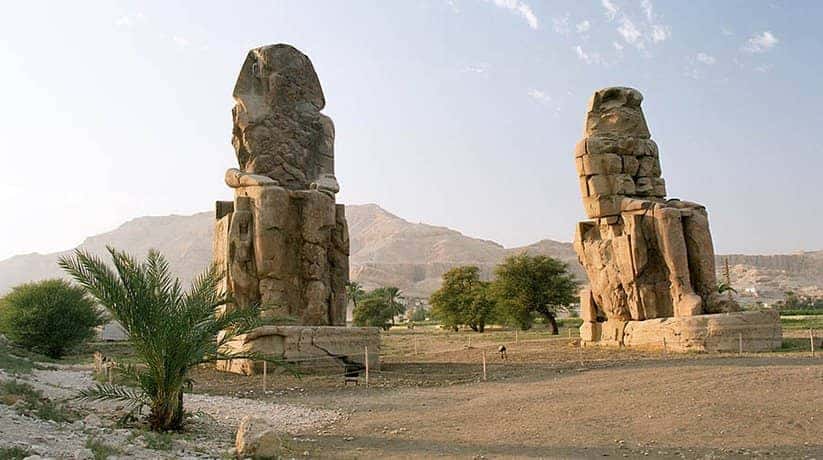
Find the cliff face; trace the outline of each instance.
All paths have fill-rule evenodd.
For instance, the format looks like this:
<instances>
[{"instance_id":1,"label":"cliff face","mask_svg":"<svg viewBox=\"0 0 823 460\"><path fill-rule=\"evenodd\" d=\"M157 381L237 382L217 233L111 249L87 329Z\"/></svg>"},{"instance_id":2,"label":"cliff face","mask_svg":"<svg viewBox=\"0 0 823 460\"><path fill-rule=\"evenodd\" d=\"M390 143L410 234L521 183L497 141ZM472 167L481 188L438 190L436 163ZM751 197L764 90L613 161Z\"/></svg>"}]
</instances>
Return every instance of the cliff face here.
<instances>
[{"instance_id":1,"label":"cliff face","mask_svg":"<svg viewBox=\"0 0 823 460\"><path fill-rule=\"evenodd\" d=\"M387 285L398 286L407 296L426 297L439 287L441 275L450 268L470 264L479 266L485 279L490 279L495 265L508 256L523 251L551 256L567 262L570 268L581 280L585 279L570 243L545 240L519 248L505 248L496 242L469 237L449 228L409 222L388 212L375 204L347 206L346 212L350 233L350 259L351 279L371 288ZM141 257L152 247L161 251L168 259L173 270L186 282L210 264L214 216L212 211L186 216L141 217L127 222L113 231L87 238L79 247L103 255L108 244ZM718 270L722 271L724 258L728 257L734 286L741 293L743 303L758 301L769 303L781 298L787 289L810 295L823 295L823 251L786 255L733 255L716 257ZM65 253L19 255L0 262L0 295L16 284L63 275L56 263L59 256Z\"/></svg>"}]
</instances>

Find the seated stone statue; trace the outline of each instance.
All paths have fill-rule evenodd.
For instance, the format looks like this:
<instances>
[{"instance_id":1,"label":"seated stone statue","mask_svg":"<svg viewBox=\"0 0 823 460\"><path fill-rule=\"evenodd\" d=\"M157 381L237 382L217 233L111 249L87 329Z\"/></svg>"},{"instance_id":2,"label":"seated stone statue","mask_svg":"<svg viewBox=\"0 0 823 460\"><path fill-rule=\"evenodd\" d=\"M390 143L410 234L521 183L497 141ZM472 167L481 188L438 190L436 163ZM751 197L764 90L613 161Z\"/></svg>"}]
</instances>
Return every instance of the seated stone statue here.
<instances>
[{"instance_id":1,"label":"seated stone statue","mask_svg":"<svg viewBox=\"0 0 823 460\"><path fill-rule=\"evenodd\" d=\"M260 304L264 319L312 326L345 325L346 296L345 289L349 274L348 259L349 245L344 206L334 201L340 187L334 175L334 128L331 119L320 112L325 102L320 82L308 57L290 45L278 44L254 49L249 52L241 69L234 89L233 128L232 141L240 168L228 168L224 180L234 191L234 201L217 203L214 252L214 259L225 273L224 285L233 300L230 306Z\"/></svg>"},{"instance_id":2,"label":"seated stone statue","mask_svg":"<svg viewBox=\"0 0 823 460\"><path fill-rule=\"evenodd\" d=\"M688 316L738 310L736 303L718 295L713 246L705 207L695 203L666 198L665 182L661 175L658 147L651 137L641 108L642 96L636 89L617 87L597 91L590 101L583 139L576 145L575 158L585 210L591 221L579 222L573 245L590 281L590 290L585 290L581 299L582 315L590 322L595 317L622 320L639 320L676 316Z\"/></svg>"}]
</instances>

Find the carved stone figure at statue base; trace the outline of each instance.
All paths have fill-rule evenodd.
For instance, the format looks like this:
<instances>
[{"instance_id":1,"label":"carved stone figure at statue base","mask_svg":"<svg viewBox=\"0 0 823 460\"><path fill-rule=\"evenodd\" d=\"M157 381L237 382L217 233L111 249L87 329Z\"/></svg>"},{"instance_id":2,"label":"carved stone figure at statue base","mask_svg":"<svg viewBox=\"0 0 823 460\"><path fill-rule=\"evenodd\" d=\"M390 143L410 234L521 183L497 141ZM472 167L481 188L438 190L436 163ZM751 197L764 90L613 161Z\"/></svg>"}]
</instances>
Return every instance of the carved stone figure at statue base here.
<instances>
[{"instance_id":1,"label":"carved stone figure at statue base","mask_svg":"<svg viewBox=\"0 0 823 460\"><path fill-rule=\"evenodd\" d=\"M371 344L374 354L379 352L379 331L375 328L345 328L346 286L349 279L349 239L344 207L334 201L340 187L334 175L334 127L330 118L320 113L325 103L319 80L309 59L290 45L273 45L250 50L234 88L235 106L232 113L234 124L232 140L240 167L226 171L225 183L235 191L233 202L217 202L213 261L225 272L224 287L233 302L225 307L260 305L262 318L269 324L288 324L275 332L264 328L238 338L228 346L235 350L250 350L291 360L314 358L314 348L305 343L283 355L272 337L284 337L285 342L332 335L337 338L327 357L334 355L339 365L344 366L350 352L362 355L362 344ZM222 362L217 368L232 371L253 372L256 366L247 362L242 365ZM316 328L337 326L326 331Z\"/></svg>"},{"instance_id":2,"label":"carved stone figure at statue base","mask_svg":"<svg viewBox=\"0 0 823 460\"><path fill-rule=\"evenodd\" d=\"M581 329L585 341L611 342L610 337L621 337L616 342L625 346L620 330L629 322L672 317L681 318L707 314L736 312L740 307L730 297L718 295L712 239L705 207L696 203L666 198L665 182L662 178L658 146L651 138L641 107L642 95L635 89L616 87L597 91L590 101L583 138L575 147L575 159L585 211L592 220L580 222L575 232L574 248L590 282L590 288L581 293L581 307L584 324Z\"/></svg>"}]
</instances>

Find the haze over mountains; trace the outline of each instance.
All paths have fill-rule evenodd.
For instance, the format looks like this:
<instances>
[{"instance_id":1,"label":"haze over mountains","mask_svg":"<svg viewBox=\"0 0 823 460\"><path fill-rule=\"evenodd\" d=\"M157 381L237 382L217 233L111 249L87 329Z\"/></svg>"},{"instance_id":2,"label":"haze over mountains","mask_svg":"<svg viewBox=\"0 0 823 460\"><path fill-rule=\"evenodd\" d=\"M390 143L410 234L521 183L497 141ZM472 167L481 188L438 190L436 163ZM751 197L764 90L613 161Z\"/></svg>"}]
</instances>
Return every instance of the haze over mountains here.
<instances>
[{"instance_id":1,"label":"haze over mountains","mask_svg":"<svg viewBox=\"0 0 823 460\"><path fill-rule=\"evenodd\" d=\"M426 297L439 287L441 274L456 265L479 265L485 277L490 278L495 265L508 256L522 251L552 256L568 263L571 269L581 280L585 279L570 243L544 240L519 248L505 248L496 242L469 237L449 228L409 222L373 204L346 206L351 242L351 278L369 288L388 285L398 286L410 297ZM140 217L129 221L112 231L87 238L79 247L102 255L108 244L141 256L151 248L156 248L166 255L173 270L187 282L210 263L213 217L212 211L187 216ZM796 254L759 256L743 255L728 255L734 286L751 301L756 299L768 302L781 298L785 290L793 290L812 295L823 295L823 250ZM64 275L56 264L59 256L72 252L68 250L60 253L18 255L0 262L0 294L19 283Z\"/></svg>"}]
</instances>

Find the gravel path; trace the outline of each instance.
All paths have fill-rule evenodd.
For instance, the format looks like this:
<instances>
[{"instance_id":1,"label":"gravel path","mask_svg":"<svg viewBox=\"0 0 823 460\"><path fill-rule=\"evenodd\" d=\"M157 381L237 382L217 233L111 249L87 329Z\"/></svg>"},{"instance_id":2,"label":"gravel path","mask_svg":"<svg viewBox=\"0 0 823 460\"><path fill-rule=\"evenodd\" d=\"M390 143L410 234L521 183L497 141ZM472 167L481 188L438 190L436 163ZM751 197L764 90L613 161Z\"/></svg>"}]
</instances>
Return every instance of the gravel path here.
<instances>
[{"instance_id":1,"label":"gravel path","mask_svg":"<svg viewBox=\"0 0 823 460\"><path fill-rule=\"evenodd\" d=\"M72 459L93 459L93 452L85 447L90 438L118 448L120 458L154 459L161 458L219 458L228 454L233 446L234 433L244 415L253 415L267 419L282 432L298 435L306 434L322 429L340 418L341 412L330 410L309 408L291 404L277 404L237 397L185 394L185 408L194 415L189 421L189 434L175 436L171 444L162 450L151 449L146 438L152 435L136 429L113 429L114 421L123 411L118 402L91 403L72 400L78 391L94 384L91 373L86 367L66 366L50 366L49 369L37 369L27 376L10 376L0 370L0 380L16 379L30 384L50 399L61 402L85 415L85 419L69 423L58 423L20 414L12 407L0 404L0 447L19 447L28 449L31 453L47 458Z\"/></svg>"}]
</instances>

